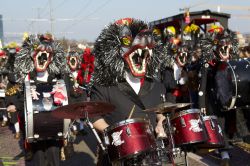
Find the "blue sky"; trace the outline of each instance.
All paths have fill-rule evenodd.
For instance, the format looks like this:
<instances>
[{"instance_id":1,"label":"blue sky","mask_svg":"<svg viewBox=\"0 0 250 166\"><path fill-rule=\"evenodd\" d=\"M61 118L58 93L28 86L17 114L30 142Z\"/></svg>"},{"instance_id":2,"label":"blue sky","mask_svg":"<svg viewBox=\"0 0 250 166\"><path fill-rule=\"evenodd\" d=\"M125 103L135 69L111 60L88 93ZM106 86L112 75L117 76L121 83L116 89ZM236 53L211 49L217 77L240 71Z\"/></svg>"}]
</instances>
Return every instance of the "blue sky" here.
<instances>
[{"instance_id":1,"label":"blue sky","mask_svg":"<svg viewBox=\"0 0 250 166\"><path fill-rule=\"evenodd\" d=\"M236 30L244 33L246 32L250 32L250 0L171 0L109 0L51 0L51 13L53 20L52 29L56 37L63 37L80 40L81 39L85 39L92 42L97 38L104 26L115 20L126 17L131 17L144 20L144 21L149 22L171 16L180 13L179 9L181 8L190 7L190 11L196 11L206 9L210 9L216 11L216 6L221 4L221 12L228 13L233 17L229 21L229 29ZM4 31L6 37L13 37L13 40L17 40L22 38L22 33L26 31L34 33L39 32L43 33L51 30L51 25L49 21L50 15L49 4L50 0L0 0L0 13L3 17ZM36 19L40 17L40 21L35 20L31 21L31 19ZM246 18L240 18L244 16L249 16ZM61 19L71 19L66 21Z\"/></svg>"}]
</instances>

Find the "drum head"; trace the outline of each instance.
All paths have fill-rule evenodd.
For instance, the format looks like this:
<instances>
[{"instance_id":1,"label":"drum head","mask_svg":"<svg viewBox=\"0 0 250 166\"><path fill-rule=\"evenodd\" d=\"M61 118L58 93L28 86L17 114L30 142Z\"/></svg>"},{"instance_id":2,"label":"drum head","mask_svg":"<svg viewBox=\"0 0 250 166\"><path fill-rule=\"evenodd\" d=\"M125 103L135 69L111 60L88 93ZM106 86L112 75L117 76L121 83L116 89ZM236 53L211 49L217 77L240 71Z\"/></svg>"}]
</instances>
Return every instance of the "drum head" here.
<instances>
[{"instance_id":1,"label":"drum head","mask_svg":"<svg viewBox=\"0 0 250 166\"><path fill-rule=\"evenodd\" d=\"M174 119L182 116L187 114L200 113L200 109L189 109L187 110L183 110L179 112L175 113L175 114L172 119Z\"/></svg>"},{"instance_id":2,"label":"drum head","mask_svg":"<svg viewBox=\"0 0 250 166\"><path fill-rule=\"evenodd\" d=\"M134 118L132 119L127 119L120 122L115 123L115 124L110 126L103 131L105 132L109 132L109 131L121 126L122 126L133 123L149 123L149 121L145 119L141 118Z\"/></svg>"}]
</instances>

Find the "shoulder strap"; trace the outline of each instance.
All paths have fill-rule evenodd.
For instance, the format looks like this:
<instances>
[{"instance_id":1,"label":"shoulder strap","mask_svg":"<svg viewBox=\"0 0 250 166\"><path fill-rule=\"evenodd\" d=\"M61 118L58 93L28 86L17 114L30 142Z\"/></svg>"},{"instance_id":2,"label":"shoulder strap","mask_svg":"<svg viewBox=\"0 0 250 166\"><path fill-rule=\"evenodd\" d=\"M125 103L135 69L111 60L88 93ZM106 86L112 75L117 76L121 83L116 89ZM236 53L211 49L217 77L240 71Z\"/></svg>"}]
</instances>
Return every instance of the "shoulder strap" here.
<instances>
[{"instance_id":1,"label":"shoulder strap","mask_svg":"<svg viewBox=\"0 0 250 166\"><path fill-rule=\"evenodd\" d=\"M123 83L118 83L118 87L121 91L124 94L129 97L130 100L132 101L142 109L145 110L145 107L138 95L137 95L129 85L127 82L121 82Z\"/></svg>"}]
</instances>

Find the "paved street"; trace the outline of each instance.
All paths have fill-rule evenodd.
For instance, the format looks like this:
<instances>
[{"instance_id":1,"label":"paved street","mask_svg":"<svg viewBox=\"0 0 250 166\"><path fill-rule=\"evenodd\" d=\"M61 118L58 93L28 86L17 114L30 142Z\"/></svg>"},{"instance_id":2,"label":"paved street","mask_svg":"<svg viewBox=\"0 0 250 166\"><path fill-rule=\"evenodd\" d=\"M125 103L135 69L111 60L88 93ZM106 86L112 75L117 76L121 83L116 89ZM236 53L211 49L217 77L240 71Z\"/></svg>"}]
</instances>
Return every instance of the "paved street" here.
<instances>
[{"instance_id":1,"label":"paved street","mask_svg":"<svg viewBox=\"0 0 250 166\"><path fill-rule=\"evenodd\" d=\"M0 127L0 165L9 166L33 166L32 162L24 162L24 155L22 151L23 142L13 139L12 127ZM89 133L83 136L78 136L75 141L74 145L75 153L71 159L61 162L61 166L77 166L81 165L88 166L94 166L96 161L95 152L96 143L95 139L90 131ZM219 165L220 160L212 155L207 153L198 155L192 153L188 153L188 164L191 166L214 166ZM249 153L238 147L235 147L229 151L232 156L232 166L250 166L250 162L249 161L250 157L250 153Z\"/></svg>"}]
</instances>

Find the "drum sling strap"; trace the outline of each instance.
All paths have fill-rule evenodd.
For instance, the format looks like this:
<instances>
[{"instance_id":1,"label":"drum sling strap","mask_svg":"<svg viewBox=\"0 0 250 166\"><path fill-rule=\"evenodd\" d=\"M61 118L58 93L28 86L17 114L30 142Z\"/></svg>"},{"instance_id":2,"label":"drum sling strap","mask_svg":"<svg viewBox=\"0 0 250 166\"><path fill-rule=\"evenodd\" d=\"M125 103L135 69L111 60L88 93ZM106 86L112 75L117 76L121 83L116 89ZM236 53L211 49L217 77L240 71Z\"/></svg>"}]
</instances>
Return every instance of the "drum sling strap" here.
<instances>
[{"instance_id":1,"label":"drum sling strap","mask_svg":"<svg viewBox=\"0 0 250 166\"><path fill-rule=\"evenodd\" d=\"M145 107L138 95L134 92L127 82L121 82L123 83L118 83L118 87L121 91L124 94L129 97L130 100L132 101L142 109L145 110Z\"/></svg>"},{"instance_id":2,"label":"drum sling strap","mask_svg":"<svg viewBox=\"0 0 250 166\"><path fill-rule=\"evenodd\" d=\"M202 69L201 70L202 76L200 84L199 95L199 107L202 108L206 108L206 97L205 93L206 95L207 81L207 77L208 69L205 65L207 64L203 65Z\"/></svg>"}]
</instances>

